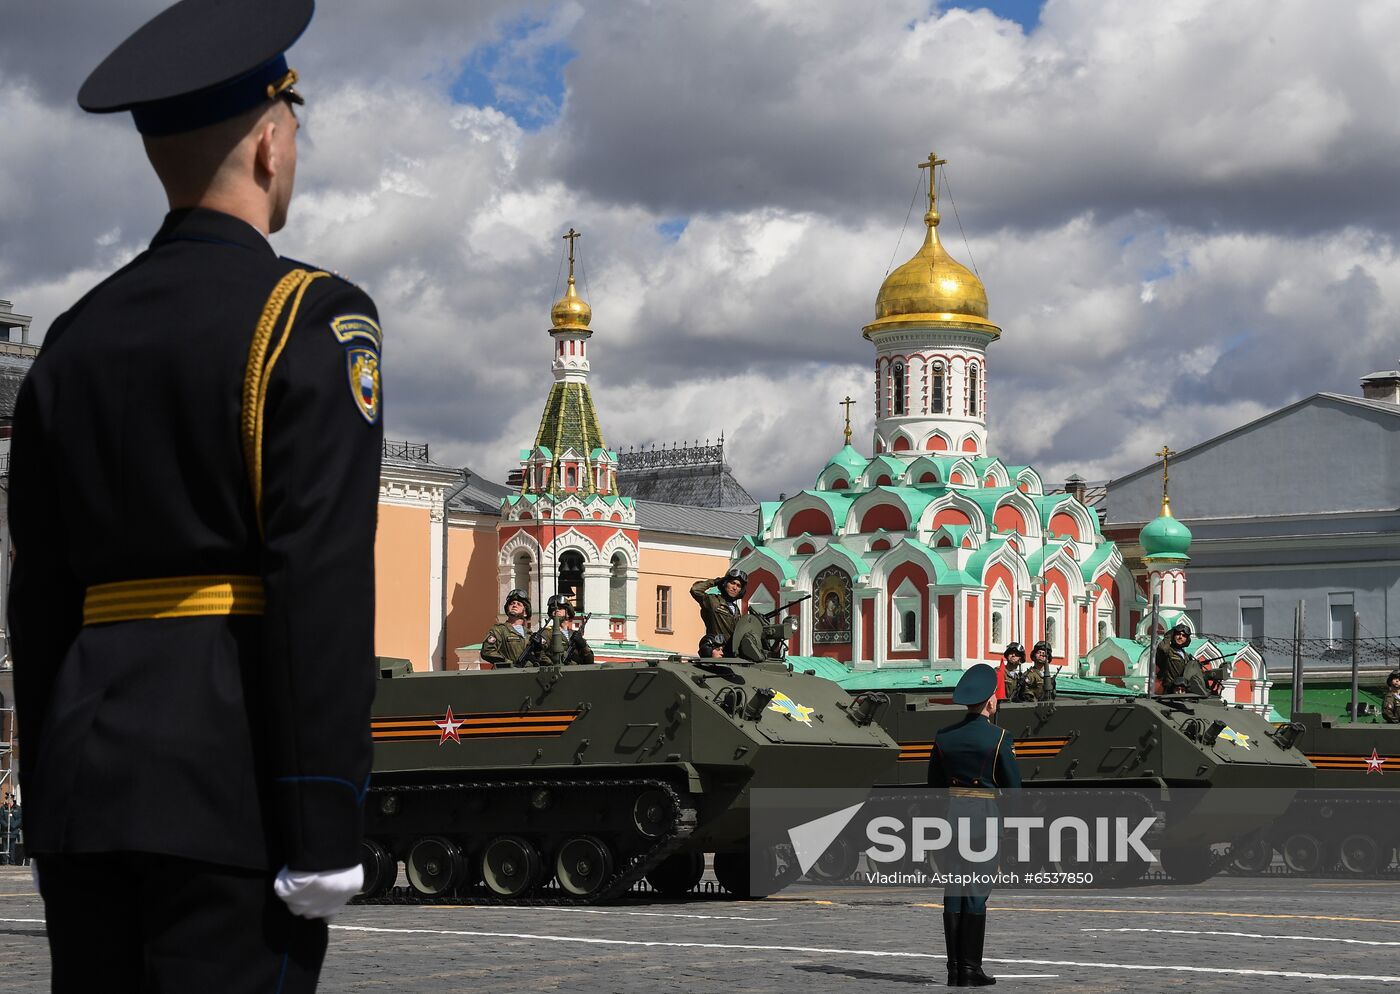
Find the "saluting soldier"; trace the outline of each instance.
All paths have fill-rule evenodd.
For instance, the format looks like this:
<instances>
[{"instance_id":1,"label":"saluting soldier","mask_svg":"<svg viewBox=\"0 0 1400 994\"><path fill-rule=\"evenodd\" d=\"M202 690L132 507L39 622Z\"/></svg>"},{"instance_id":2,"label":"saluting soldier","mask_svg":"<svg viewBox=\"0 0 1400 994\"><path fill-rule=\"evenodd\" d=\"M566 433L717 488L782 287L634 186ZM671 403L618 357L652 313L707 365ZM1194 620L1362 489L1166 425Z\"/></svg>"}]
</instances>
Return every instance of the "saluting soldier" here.
<instances>
[{"instance_id":1,"label":"saluting soldier","mask_svg":"<svg viewBox=\"0 0 1400 994\"><path fill-rule=\"evenodd\" d=\"M527 592L517 588L509 591L503 606L506 620L492 625L484 636L480 652L482 660L498 666L522 667L534 664L542 645L541 639L527 630L531 609L531 604Z\"/></svg>"},{"instance_id":2,"label":"saluting soldier","mask_svg":"<svg viewBox=\"0 0 1400 994\"><path fill-rule=\"evenodd\" d=\"M1385 723L1400 724L1400 669L1390 673L1387 679L1387 685L1382 700L1382 716Z\"/></svg>"},{"instance_id":3,"label":"saluting soldier","mask_svg":"<svg viewBox=\"0 0 1400 994\"><path fill-rule=\"evenodd\" d=\"M732 635L741 613L740 602L747 588L748 576L744 570L731 567L724 576L710 580L697 580L690 588L691 597L699 604L710 651L716 646L720 647L723 655L733 656ZM711 587L718 589L719 593L709 593ZM705 650L706 643L702 642L702 656Z\"/></svg>"},{"instance_id":4,"label":"saluting soldier","mask_svg":"<svg viewBox=\"0 0 1400 994\"><path fill-rule=\"evenodd\" d=\"M1179 623L1171 629L1166 638L1159 644L1155 660L1157 675L1162 685L1162 693L1167 694L1185 693L1208 696L1200 662L1190 653L1191 629L1184 623Z\"/></svg>"},{"instance_id":5,"label":"saluting soldier","mask_svg":"<svg viewBox=\"0 0 1400 994\"><path fill-rule=\"evenodd\" d=\"M78 97L82 108L99 113L130 111L171 209L146 249L55 320L16 402L9 511L16 552L10 613L28 838L44 900L54 991L312 991L327 947L327 921L361 888L361 812L371 761L369 718L373 691L374 541L382 441L378 318L368 294L314 266L279 257L266 238L286 222L297 161L296 77L283 55L311 21L312 0L181 0L136 31L89 76Z\"/></svg>"},{"instance_id":6,"label":"saluting soldier","mask_svg":"<svg viewBox=\"0 0 1400 994\"><path fill-rule=\"evenodd\" d=\"M1048 641L1040 640L1034 644L1031 654L1031 665L1025 675L1022 687L1016 700L1021 701L1042 701L1053 695L1054 685L1054 677L1051 672L1050 667L1053 657L1053 649Z\"/></svg>"},{"instance_id":7,"label":"saluting soldier","mask_svg":"<svg viewBox=\"0 0 1400 994\"><path fill-rule=\"evenodd\" d=\"M971 833L971 849L979 852L985 848L987 819L998 816L998 789L1020 787L1021 779L1010 735L992 722L998 708L996 670L981 662L969 668L960 679L953 693L953 704L967 706L967 716L960 722L940 730L935 734L928 772L928 786L949 789L949 822L960 827L965 822ZM943 918L948 969L948 986L986 986L996 981L982 971L988 885L949 884L945 889ZM956 841L947 849L946 872L957 875L995 872L996 863L971 863L961 858Z\"/></svg>"}]
</instances>

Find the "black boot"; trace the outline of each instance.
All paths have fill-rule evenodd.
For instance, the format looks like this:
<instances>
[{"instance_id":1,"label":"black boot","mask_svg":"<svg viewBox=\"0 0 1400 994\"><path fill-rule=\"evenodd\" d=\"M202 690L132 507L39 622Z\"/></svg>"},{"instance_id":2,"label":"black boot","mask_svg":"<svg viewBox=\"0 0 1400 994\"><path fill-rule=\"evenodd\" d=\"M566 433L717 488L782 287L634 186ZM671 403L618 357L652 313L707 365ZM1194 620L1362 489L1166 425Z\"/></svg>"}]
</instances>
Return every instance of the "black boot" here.
<instances>
[{"instance_id":1,"label":"black boot","mask_svg":"<svg viewBox=\"0 0 1400 994\"><path fill-rule=\"evenodd\" d=\"M961 916L958 938L959 960L959 986L968 986L975 987L992 985L996 983L995 979L982 971L982 955L985 936L986 915L966 914Z\"/></svg>"},{"instance_id":2,"label":"black boot","mask_svg":"<svg viewBox=\"0 0 1400 994\"><path fill-rule=\"evenodd\" d=\"M964 916L958 913L943 911L943 923L947 956L948 978L947 987L965 986L960 982L960 952L959 948L960 928Z\"/></svg>"}]
</instances>

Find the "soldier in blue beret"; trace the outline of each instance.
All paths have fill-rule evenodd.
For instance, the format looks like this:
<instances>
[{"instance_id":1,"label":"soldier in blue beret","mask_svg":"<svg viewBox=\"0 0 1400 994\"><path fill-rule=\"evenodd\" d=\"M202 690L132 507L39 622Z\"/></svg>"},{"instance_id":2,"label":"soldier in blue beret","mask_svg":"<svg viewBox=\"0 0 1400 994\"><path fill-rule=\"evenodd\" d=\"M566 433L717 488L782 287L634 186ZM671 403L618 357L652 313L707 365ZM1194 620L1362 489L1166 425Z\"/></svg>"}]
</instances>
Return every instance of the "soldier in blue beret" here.
<instances>
[{"instance_id":1,"label":"soldier in blue beret","mask_svg":"<svg viewBox=\"0 0 1400 994\"><path fill-rule=\"evenodd\" d=\"M296 76L283 55L312 19L313 0L181 0L136 31L90 75L78 98L89 112L130 112L171 208L147 249L56 319L17 399L9 512L16 551L9 614L18 708L22 782L57 991L314 991L327 944L327 921L361 888L361 814L370 768L369 708L373 692L374 543L381 450L380 331L374 304L362 290L313 266L279 257L266 238L286 222L297 161Z\"/></svg>"},{"instance_id":2,"label":"soldier in blue beret","mask_svg":"<svg viewBox=\"0 0 1400 994\"><path fill-rule=\"evenodd\" d=\"M997 797L999 788L1017 788L1022 784L1011 737L991 720L997 712L997 670L981 662L965 671L954 690L953 703L968 707L965 719L936 733L931 753L928 786L949 789L949 820L956 827L964 817L972 830L971 843L977 852L984 847L986 819L998 815ZM996 982L982 970L988 886L949 884L945 889L943 918L948 967L948 986L985 986ZM973 863L962 859L953 847L948 850L945 871L951 874L995 873L997 862Z\"/></svg>"}]
</instances>

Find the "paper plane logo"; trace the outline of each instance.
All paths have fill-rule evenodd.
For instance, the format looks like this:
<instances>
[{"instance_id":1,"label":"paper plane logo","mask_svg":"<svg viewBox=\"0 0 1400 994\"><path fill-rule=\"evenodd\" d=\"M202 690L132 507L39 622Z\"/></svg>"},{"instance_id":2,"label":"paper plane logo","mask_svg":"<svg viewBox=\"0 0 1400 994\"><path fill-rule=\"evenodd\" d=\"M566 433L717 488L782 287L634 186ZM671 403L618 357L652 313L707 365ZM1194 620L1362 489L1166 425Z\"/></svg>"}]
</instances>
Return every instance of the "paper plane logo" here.
<instances>
[{"instance_id":1,"label":"paper plane logo","mask_svg":"<svg viewBox=\"0 0 1400 994\"><path fill-rule=\"evenodd\" d=\"M789 829L788 834L802 873L806 874L864 806L864 801Z\"/></svg>"}]
</instances>

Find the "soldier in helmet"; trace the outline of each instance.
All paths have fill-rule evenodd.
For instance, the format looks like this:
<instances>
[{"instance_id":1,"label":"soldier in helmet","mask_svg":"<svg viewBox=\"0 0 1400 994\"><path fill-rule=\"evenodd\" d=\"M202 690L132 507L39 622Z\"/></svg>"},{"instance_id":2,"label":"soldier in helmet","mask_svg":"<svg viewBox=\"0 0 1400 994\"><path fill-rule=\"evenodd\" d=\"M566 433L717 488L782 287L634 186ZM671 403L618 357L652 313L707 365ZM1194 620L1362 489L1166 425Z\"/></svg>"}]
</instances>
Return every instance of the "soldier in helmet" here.
<instances>
[{"instance_id":1,"label":"soldier in helmet","mask_svg":"<svg viewBox=\"0 0 1400 994\"><path fill-rule=\"evenodd\" d=\"M1054 678L1049 667L1053 658L1053 649L1048 641L1040 640L1033 647L1031 653L1031 666L1025 675L1023 695L1016 699L1024 701L1042 701L1054 696Z\"/></svg>"},{"instance_id":2,"label":"soldier in helmet","mask_svg":"<svg viewBox=\"0 0 1400 994\"><path fill-rule=\"evenodd\" d=\"M1382 716L1385 723L1400 724L1400 670L1395 670L1388 675L1386 688L1382 700Z\"/></svg>"},{"instance_id":3,"label":"soldier in helmet","mask_svg":"<svg viewBox=\"0 0 1400 994\"><path fill-rule=\"evenodd\" d=\"M739 568L731 568L724 576L710 580L703 579L695 582L690 589L691 596L700 606L701 616L706 628L706 634L711 646L719 645L723 655L732 655L731 638L741 612L740 602L747 588L749 575ZM712 586L718 590L718 594L708 592Z\"/></svg>"},{"instance_id":4,"label":"soldier in helmet","mask_svg":"<svg viewBox=\"0 0 1400 994\"><path fill-rule=\"evenodd\" d=\"M489 629L482 641L481 659L498 667L512 666L519 667L531 665L534 661L539 649L538 639L533 638L527 629L531 610L531 603L525 590L516 588L508 592L503 608L507 620L495 624Z\"/></svg>"},{"instance_id":5,"label":"soldier in helmet","mask_svg":"<svg viewBox=\"0 0 1400 994\"><path fill-rule=\"evenodd\" d=\"M1188 649L1192 636L1190 628L1184 623L1177 623L1158 646L1155 663L1157 675L1161 682L1163 694L1186 693L1207 696L1208 692L1199 662Z\"/></svg>"},{"instance_id":6,"label":"soldier in helmet","mask_svg":"<svg viewBox=\"0 0 1400 994\"><path fill-rule=\"evenodd\" d=\"M1021 699L1020 694L1024 690L1025 674L1021 668L1025 659L1025 652L1023 644L1017 641L1012 641L1006 645L1002 655L1003 663L1002 684L1004 697L1009 700L1014 701Z\"/></svg>"},{"instance_id":7,"label":"soldier in helmet","mask_svg":"<svg viewBox=\"0 0 1400 994\"><path fill-rule=\"evenodd\" d=\"M564 665L573 664L590 665L595 662L594 653L584 638L581 628L576 619L576 611L572 602L562 595L556 594L549 598L547 608L550 619L557 619L566 640L566 653L562 661Z\"/></svg>"}]
</instances>

